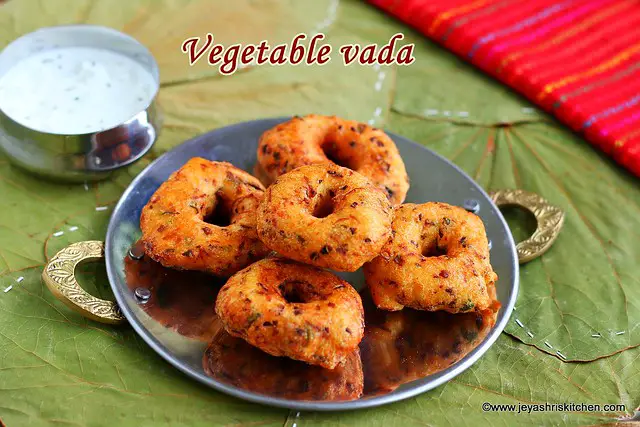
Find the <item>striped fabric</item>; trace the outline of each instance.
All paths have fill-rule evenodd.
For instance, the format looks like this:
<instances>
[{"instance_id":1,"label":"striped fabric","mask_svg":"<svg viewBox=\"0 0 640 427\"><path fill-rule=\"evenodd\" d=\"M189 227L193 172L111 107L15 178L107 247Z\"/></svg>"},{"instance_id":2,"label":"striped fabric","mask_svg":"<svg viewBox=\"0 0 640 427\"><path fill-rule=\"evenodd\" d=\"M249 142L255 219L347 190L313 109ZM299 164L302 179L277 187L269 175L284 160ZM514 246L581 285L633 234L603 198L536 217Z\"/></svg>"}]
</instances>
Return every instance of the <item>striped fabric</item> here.
<instances>
[{"instance_id":1,"label":"striped fabric","mask_svg":"<svg viewBox=\"0 0 640 427\"><path fill-rule=\"evenodd\" d=\"M426 35L484 71L520 92L540 107L553 115L635 174L640 177L640 0L577 0L569 1L547 0L369 0L375 5L413 26Z\"/></svg>"}]
</instances>

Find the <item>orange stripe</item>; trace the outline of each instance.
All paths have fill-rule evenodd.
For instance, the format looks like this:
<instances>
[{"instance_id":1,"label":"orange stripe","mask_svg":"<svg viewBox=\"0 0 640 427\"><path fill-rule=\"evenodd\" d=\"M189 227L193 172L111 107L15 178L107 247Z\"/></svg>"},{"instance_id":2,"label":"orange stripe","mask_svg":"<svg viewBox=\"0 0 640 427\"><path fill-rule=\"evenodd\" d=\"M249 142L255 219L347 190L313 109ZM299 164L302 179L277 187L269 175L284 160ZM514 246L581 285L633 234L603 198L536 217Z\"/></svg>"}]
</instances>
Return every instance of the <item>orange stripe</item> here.
<instances>
[{"instance_id":1,"label":"orange stripe","mask_svg":"<svg viewBox=\"0 0 640 427\"><path fill-rule=\"evenodd\" d=\"M538 94L537 99L538 101L542 101L546 96L555 90L575 82L598 74L608 70L629 59L629 57L640 50L640 43L638 43L621 52L615 56L586 71L568 76L558 81L545 85L542 91Z\"/></svg>"},{"instance_id":2,"label":"orange stripe","mask_svg":"<svg viewBox=\"0 0 640 427\"><path fill-rule=\"evenodd\" d=\"M445 20L467 12L472 11L479 8L484 5L490 2L490 0L478 0L476 1L445 12L438 15L431 24L427 31L428 33L433 35L439 25Z\"/></svg>"},{"instance_id":3,"label":"orange stripe","mask_svg":"<svg viewBox=\"0 0 640 427\"><path fill-rule=\"evenodd\" d=\"M562 42L569 38L574 36L588 27L618 12L629 5L623 3L621 4L616 4L605 10L600 12L585 20L579 25L578 25L548 41L527 49L507 55L498 68L498 74L510 62L515 60L527 54L541 52L554 45Z\"/></svg>"}]
</instances>

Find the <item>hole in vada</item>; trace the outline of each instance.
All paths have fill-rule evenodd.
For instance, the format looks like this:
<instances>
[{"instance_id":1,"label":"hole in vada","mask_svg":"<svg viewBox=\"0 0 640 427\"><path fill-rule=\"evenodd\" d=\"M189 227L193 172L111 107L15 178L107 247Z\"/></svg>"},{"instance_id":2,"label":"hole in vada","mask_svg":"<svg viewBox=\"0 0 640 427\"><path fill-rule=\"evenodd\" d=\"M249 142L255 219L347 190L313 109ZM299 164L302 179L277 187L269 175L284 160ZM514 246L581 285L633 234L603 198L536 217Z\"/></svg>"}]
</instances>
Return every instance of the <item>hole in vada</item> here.
<instances>
[{"instance_id":1,"label":"hole in vada","mask_svg":"<svg viewBox=\"0 0 640 427\"><path fill-rule=\"evenodd\" d=\"M204 222L217 226L221 227L225 227L230 225L231 221L231 213L225 203L222 203L222 201L218 200L215 205L213 211L204 217Z\"/></svg>"},{"instance_id":2,"label":"hole in vada","mask_svg":"<svg viewBox=\"0 0 640 427\"><path fill-rule=\"evenodd\" d=\"M289 303L303 303L307 301L307 296L305 290L308 285L304 282L296 280L286 280L277 286L284 299Z\"/></svg>"},{"instance_id":3,"label":"hole in vada","mask_svg":"<svg viewBox=\"0 0 640 427\"><path fill-rule=\"evenodd\" d=\"M422 251L422 255L426 257L436 257L440 256L447 255L447 252L445 248L441 248L436 244L432 244L430 245L426 245L424 246Z\"/></svg>"},{"instance_id":4,"label":"hole in vada","mask_svg":"<svg viewBox=\"0 0 640 427\"><path fill-rule=\"evenodd\" d=\"M317 218L324 218L328 216L333 213L334 207L333 198L329 194L325 194L320 197L313 210L312 215Z\"/></svg>"},{"instance_id":5,"label":"hole in vada","mask_svg":"<svg viewBox=\"0 0 640 427\"><path fill-rule=\"evenodd\" d=\"M322 149L327 159L339 166L351 169L353 169L352 165L348 158L345 158L339 155L337 146L335 142L328 142L322 145Z\"/></svg>"}]
</instances>

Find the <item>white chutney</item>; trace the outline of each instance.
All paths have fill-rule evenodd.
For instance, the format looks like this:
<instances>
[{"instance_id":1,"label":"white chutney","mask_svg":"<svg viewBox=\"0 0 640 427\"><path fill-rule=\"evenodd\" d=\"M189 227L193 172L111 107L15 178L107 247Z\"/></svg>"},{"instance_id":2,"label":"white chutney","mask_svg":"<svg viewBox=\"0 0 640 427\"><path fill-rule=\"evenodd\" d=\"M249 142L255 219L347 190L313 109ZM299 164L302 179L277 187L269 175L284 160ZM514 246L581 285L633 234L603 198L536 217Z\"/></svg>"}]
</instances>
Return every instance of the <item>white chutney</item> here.
<instances>
[{"instance_id":1,"label":"white chutney","mask_svg":"<svg viewBox=\"0 0 640 427\"><path fill-rule=\"evenodd\" d=\"M66 135L92 133L112 128L126 121L147 108L156 94L157 83L152 74L138 62L122 54L99 48L77 47L63 47L38 52L16 63L0 77L0 109L9 117L22 125L41 132Z\"/></svg>"}]
</instances>

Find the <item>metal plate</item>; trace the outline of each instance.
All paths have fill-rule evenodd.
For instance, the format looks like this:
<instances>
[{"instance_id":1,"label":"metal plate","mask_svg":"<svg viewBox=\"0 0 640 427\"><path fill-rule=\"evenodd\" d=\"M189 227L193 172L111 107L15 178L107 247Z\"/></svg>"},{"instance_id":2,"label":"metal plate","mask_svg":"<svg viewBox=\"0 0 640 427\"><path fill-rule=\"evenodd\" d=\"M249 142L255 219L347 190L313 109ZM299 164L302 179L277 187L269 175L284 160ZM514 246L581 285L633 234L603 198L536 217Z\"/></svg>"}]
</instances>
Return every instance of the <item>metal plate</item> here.
<instances>
[{"instance_id":1,"label":"metal plate","mask_svg":"<svg viewBox=\"0 0 640 427\"><path fill-rule=\"evenodd\" d=\"M124 259L129 249L140 237L139 219L142 208L161 183L190 158L198 156L212 160L229 162L251 173L256 160L256 149L259 136L266 130L285 120L281 118L259 120L238 124L215 130L186 142L160 157L147 167L130 185L115 208L107 231L105 253L108 276L116 298L123 312L137 333L163 358L189 376L215 389L242 399L269 405L300 410L344 410L371 407L405 399L439 386L467 369L485 353L503 330L513 309L518 289L518 260L513 239L504 218L485 192L469 177L452 163L424 147L398 135L391 134L404 160L412 184L406 202L442 201L463 207L465 200L473 199L479 202L478 214L484 222L488 236L492 244L491 259L493 267L498 275L497 296L502 305L494 327L477 347L460 360L444 370L401 386L390 393L343 402L298 401L272 397L244 390L213 379L204 373L201 360L206 344L185 337L159 324L143 311L126 283L124 271ZM359 289L364 283L362 272L341 275Z\"/></svg>"}]
</instances>

